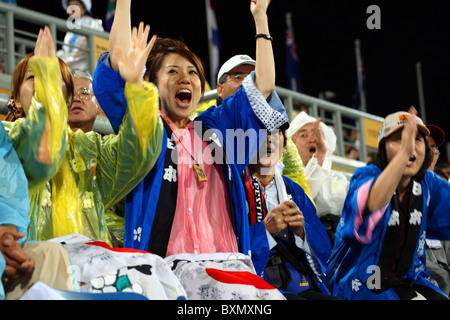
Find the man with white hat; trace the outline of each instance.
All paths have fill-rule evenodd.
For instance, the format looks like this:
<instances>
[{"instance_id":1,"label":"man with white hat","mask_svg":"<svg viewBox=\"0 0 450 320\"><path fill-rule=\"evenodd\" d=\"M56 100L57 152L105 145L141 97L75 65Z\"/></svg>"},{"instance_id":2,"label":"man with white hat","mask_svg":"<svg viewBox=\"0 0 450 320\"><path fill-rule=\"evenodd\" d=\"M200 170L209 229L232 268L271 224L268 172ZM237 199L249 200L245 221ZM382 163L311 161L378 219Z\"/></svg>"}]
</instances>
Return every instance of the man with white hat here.
<instances>
[{"instance_id":1,"label":"man with white hat","mask_svg":"<svg viewBox=\"0 0 450 320\"><path fill-rule=\"evenodd\" d=\"M341 173L331 170L332 161L331 156L334 152L336 147L336 136L333 130L318 119L311 116L304 112L300 112L290 124L287 134L294 142L299 152L309 182L312 195L317 208L317 214L326 228L331 241L333 242L335 230L340 217L343 205L348 189L348 182L345 176Z\"/></svg>"},{"instance_id":2,"label":"man with white hat","mask_svg":"<svg viewBox=\"0 0 450 320\"><path fill-rule=\"evenodd\" d=\"M220 103L229 96L234 94L239 88L241 84L245 77L255 70L256 61L249 56L244 54L239 54L234 56L225 62L220 69L218 73L217 80L217 84L218 104L222 104Z\"/></svg>"},{"instance_id":3,"label":"man with white hat","mask_svg":"<svg viewBox=\"0 0 450 320\"><path fill-rule=\"evenodd\" d=\"M255 70L256 61L246 54L238 54L227 60L220 68L217 77L217 100L217 105L221 104L223 100L234 94L240 87L245 77ZM283 156L289 160L281 159L279 168L283 171L282 173L292 179L302 187L310 198L312 198L309 183L305 177L305 171L298 160L298 151L293 147L293 143L289 136L287 140L286 154ZM280 101L275 91L273 91L273 97L269 97L274 104L276 101ZM283 128L286 130L290 123L286 123Z\"/></svg>"}]
</instances>

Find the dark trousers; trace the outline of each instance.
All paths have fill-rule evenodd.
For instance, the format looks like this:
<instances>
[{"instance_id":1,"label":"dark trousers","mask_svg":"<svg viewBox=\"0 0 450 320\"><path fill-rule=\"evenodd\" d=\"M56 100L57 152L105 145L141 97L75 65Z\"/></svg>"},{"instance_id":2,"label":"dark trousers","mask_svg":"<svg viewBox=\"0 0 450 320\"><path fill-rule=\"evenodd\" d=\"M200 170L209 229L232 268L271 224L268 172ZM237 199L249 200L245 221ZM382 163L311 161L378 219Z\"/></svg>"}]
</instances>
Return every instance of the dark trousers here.
<instances>
[{"instance_id":1,"label":"dark trousers","mask_svg":"<svg viewBox=\"0 0 450 320\"><path fill-rule=\"evenodd\" d=\"M285 298L288 300L342 300L334 296L325 294L321 292L314 290L307 290L296 295L294 294L284 294Z\"/></svg>"},{"instance_id":2,"label":"dark trousers","mask_svg":"<svg viewBox=\"0 0 450 320\"><path fill-rule=\"evenodd\" d=\"M425 299L430 300L447 300L449 299L431 288L415 284L410 287L406 289L404 288L400 289L394 288L394 290L397 294L399 296L400 300L410 300L416 297L417 296L416 292L420 293Z\"/></svg>"},{"instance_id":3,"label":"dark trousers","mask_svg":"<svg viewBox=\"0 0 450 320\"><path fill-rule=\"evenodd\" d=\"M340 217L333 214L328 214L320 218L320 220L325 228L328 236L330 240L332 249L334 246L334 237L338 223L339 223Z\"/></svg>"}]
</instances>

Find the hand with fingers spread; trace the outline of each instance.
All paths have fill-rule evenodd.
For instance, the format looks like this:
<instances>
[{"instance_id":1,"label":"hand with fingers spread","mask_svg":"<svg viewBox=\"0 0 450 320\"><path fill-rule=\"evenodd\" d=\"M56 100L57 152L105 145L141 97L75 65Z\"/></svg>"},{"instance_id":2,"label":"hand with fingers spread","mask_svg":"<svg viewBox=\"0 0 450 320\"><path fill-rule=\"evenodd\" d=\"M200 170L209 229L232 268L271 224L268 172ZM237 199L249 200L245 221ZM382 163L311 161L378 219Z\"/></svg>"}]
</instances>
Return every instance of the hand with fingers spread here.
<instances>
[{"instance_id":1,"label":"hand with fingers spread","mask_svg":"<svg viewBox=\"0 0 450 320\"><path fill-rule=\"evenodd\" d=\"M156 36L155 34L147 45L148 35L149 37L150 26L147 25L144 30L144 25L141 21L139 29L133 28L130 48L125 57L121 48L122 47L116 47L116 53L118 61L118 65L120 74L125 81L139 85L143 85L143 70L149 54L156 40Z\"/></svg>"},{"instance_id":2,"label":"hand with fingers spread","mask_svg":"<svg viewBox=\"0 0 450 320\"><path fill-rule=\"evenodd\" d=\"M302 213L297 206L294 201L285 201L270 211L265 217L264 222L266 229L269 233L273 235L284 229L289 226L291 230L304 239L304 218Z\"/></svg>"}]
</instances>

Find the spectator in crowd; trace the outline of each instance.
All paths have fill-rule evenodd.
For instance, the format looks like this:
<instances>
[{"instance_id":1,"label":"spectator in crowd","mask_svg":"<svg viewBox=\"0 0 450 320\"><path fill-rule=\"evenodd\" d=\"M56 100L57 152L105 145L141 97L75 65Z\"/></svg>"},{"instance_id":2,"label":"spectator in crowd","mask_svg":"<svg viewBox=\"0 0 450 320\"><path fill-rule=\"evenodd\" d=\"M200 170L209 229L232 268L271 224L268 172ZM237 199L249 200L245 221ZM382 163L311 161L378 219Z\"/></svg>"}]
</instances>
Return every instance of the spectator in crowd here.
<instances>
[{"instance_id":1,"label":"spectator in crowd","mask_svg":"<svg viewBox=\"0 0 450 320\"><path fill-rule=\"evenodd\" d=\"M29 189L33 190L55 174L63 154L60 150L64 150L68 142L60 129L60 121L64 121L64 112L67 116L67 109L60 109L60 102L64 101L63 92L69 98L66 88L71 86L62 86L59 65L55 57L49 29L47 28L39 33L35 49L35 54L29 61L29 68L22 71L25 83L12 92L18 106L29 117L13 122L5 122L9 133L9 138L2 122L0 126L0 174L1 178L0 217L0 299L17 299L37 281L43 282L57 289L72 290L69 279L71 275L68 255L59 245L43 242L25 243L30 220L29 215L30 208ZM60 141L58 145L52 144L51 136ZM51 92L58 96L49 99ZM54 112L54 118L45 116ZM43 90L43 81L48 91ZM31 97L26 95L31 92Z\"/></svg>"},{"instance_id":2,"label":"spectator in crowd","mask_svg":"<svg viewBox=\"0 0 450 320\"><path fill-rule=\"evenodd\" d=\"M144 48L141 47L130 50L130 57L135 59L136 66L128 60L121 66L128 82L125 90L128 106L120 132L116 135L110 135L104 138L95 132L73 131L68 129L68 106L72 105L73 82L71 71L63 61L59 60L61 71L50 69L55 73L42 75L30 71L28 66L32 61L32 53L20 61L13 75L13 97L16 104L24 110L29 122L36 116L28 111L34 96L34 87L38 94L44 95L43 104L51 104L55 109L46 114L58 120L59 137L55 134L49 134L50 138L68 143L66 148L61 148L61 161L57 164L52 176L47 176L40 186L30 190L31 209L30 213L31 221L28 231L28 239L45 240L73 233L82 234L90 238L111 243L105 219L105 208L109 208L122 198L139 183L152 167L161 148L162 132L162 125L158 115L158 102L156 98L156 89L150 85L145 87L141 85L141 77L133 78L137 68L138 58L142 59ZM66 93L65 100L59 87L59 72L70 81L70 85L64 84L63 89ZM36 132L28 132L29 143L39 143L33 140L41 136ZM50 37L51 45L49 50L54 49L53 41ZM31 170L31 174L38 174L39 170ZM53 61L58 62L53 51ZM139 40L146 35L141 34ZM149 51L150 45L144 49ZM11 134L16 135L12 129Z\"/></svg>"},{"instance_id":3,"label":"spectator in crowd","mask_svg":"<svg viewBox=\"0 0 450 320\"><path fill-rule=\"evenodd\" d=\"M53 43L48 27L40 31L35 49L36 53L31 53L22 59L16 67L12 79L12 95L8 105L10 109L3 124L22 163L26 164L24 168L28 181L30 196L56 173L63 160L67 143L67 136L61 123L67 123L67 108L66 103L71 103L73 92L73 82L70 71L66 64L55 56ZM35 148L42 144L43 148Z\"/></svg>"},{"instance_id":4,"label":"spectator in crowd","mask_svg":"<svg viewBox=\"0 0 450 320\"><path fill-rule=\"evenodd\" d=\"M92 86L92 77L89 72L76 69L77 70L73 70L74 88L74 96L72 104L69 108L68 117L68 124L72 131L75 132L79 129L86 133L90 132L94 130L94 125L98 115L101 113L101 108L94 94ZM115 247L123 245L123 236L124 220L123 216L124 206L124 199L123 199L112 207L106 210L105 214L106 218L106 224L110 232L112 239L112 243Z\"/></svg>"},{"instance_id":5,"label":"spectator in crowd","mask_svg":"<svg viewBox=\"0 0 450 320\"><path fill-rule=\"evenodd\" d=\"M87 71L77 70L73 70L74 86L74 97L68 113L68 124L72 131L75 132L79 129L86 133L91 131L94 129L94 125L96 118L101 112L101 108L96 99L92 87L92 76Z\"/></svg>"},{"instance_id":6,"label":"spectator in crowd","mask_svg":"<svg viewBox=\"0 0 450 320\"><path fill-rule=\"evenodd\" d=\"M442 291L448 295L450 294L450 241L443 241L426 238L426 253L427 269L429 270L432 282L438 286ZM436 166L439 156L439 148L445 141L445 135L442 129L435 125L426 125L431 134L427 138L431 153L432 159L433 159L430 165L429 170L436 172L437 167ZM449 180L444 177L445 182ZM446 176L442 173L441 175Z\"/></svg>"},{"instance_id":7,"label":"spectator in crowd","mask_svg":"<svg viewBox=\"0 0 450 320\"><path fill-rule=\"evenodd\" d=\"M237 253L250 254L257 261L260 248L253 248L250 237L244 191L239 175L255 155L266 134L264 129L274 129L289 121L280 100L273 92L275 85L275 68L266 12L269 0L250 1L250 9L255 21L256 33L261 35L256 38L256 69L244 79L242 88L223 102L221 106L207 109L192 122L188 118L199 102L205 81L205 74L200 59L180 41L169 39L158 39L148 59L145 78L157 85L160 96L160 113L164 123L166 137L158 164L137 188L131 192L126 201L126 224L124 246L149 251L165 257L170 256L174 259L180 254L198 254L189 258L195 260L201 259L207 262L192 261L188 265L178 264L183 270L174 270L179 275L188 270L197 270L197 266L214 265L224 267L227 262L215 263L223 253ZM130 27L129 1L118 1L110 39L110 55L102 55L94 75L94 90L102 108L116 131L123 112L123 99L117 94L123 84L113 68L117 63L113 49L117 46L126 49L129 36L126 30ZM184 285L199 287L188 291L188 298L198 297L201 292L199 288L206 285L205 281L212 281L211 277L195 277L201 282L189 283L188 276L179 276ZM255 136L248 139L227 138L227 129L242 129L243 133L249 130L255 132ZM240 293L248 297L253 292L248 287ZM265 266L255 263L255 269L260 273ZM228 291L219 297L226 298L234 291ZM201 298L212 297L202 294ZM244 265L235 263L236 267Z\"/></svg>"},{"instance_id":8,"label":"spectator in crowd","mask_svg":"<svg viewBox=\"0 0 450 320\"><path fill-rule=\"evenodd\" d=\"M442 291L429 281L430 275L426 267L425 237L443 240L450 240L450 221L449 208L450 185L428 170L431 160L426 137L430 132L417 115L415 108L411 107L409 112L398 112L388 115L385 119L379 136L378 151L373 164L357 169L353 175L339 225L335 237L335 244L326 274L327 286L331 293L343 299L384 299L388 300L433 299L449 299Z\"/></svg>"},{"instance_id":9,"label":"spectator in crowd","mask_svg":"<svg viewBox=\"0 0 450 320\"><path fill-rule=\"evenodd\" d=\"M155 139L162 138L162 127L157 114L157 96L155 86L142 82L142 73L146 59L154 41L147 45L148 30L138 35L135 28L133 41L127 57L119 60L120 75L127 80L125 94L132 97L128 99L130 103L120 131L116 137L112 135L102 139L99 134L92 131L93 122L98 106L91 90L91 78L84 72L74 71L75 96L73 104L69 108L69 122L72 128L84 128L75 132L67 130L71 138L66 156L77 161L73 162L74 174L78 174L77 179L78 184L69 186L83 194L90 192L89 198L83 198L82 211L88 214L82 223L88 220L90 226L97 221L92 219L97 215L99 221L110 202L122 192L127 192L130 177L134 180L147 166L146 162L153 163L151 152L139 151L147 147L158 150L159 146L150 140L151 136L144 130L157 130ZM173 299L187 295L168 265L157 255L138 253L132 250L117 250L110 247L90 234L83 224L82 229L90 238L80 234L77 230L48 241L59 244L67 251L77 273L75 278L77 287L81 287L82 292L94 293L123 291L142 294L151 299ZM84 170L83 164L95 164L95 168L89 167ZM67 190L63 190L70 200L74 198ZM51 214L55 217L55 211L60 207L53 206ZM137 135L143 140L135 141L132 135ZM137 126L131 125L132 118L137 120ZM81 112L73 112L74 106L80 108ZM126 172L124 168L131 167L132 172ZM138 161L138 167L131 162ZM131 136L122 138L127 133ZM140 157L139 152L147 158ZM83 92L86 96L80 99ZM143 145L142 149L135 145ZM160 144L161 139L155 141ZM33 288L33 295L37 289Z\"/></svg>"},{"instance_id":10,"label":"spectator in crowd","mask_svg":"<svg viewBox=\"0 0 450 320\"><path fill-rule=\"evenodd\" d=\"M245 77L255 69L255 60L248 55L238 54L226 61L221 67L218 73L217 80L217 96L218 94L217 104L220 105L222 101L235 93L240 88ZM309 182L306 177L305 170L302 165L297 149L292 141L290 137L286 137L286 152L283 154L282 159L283 169L282 174L290 178L300 185L309 197L312 198ZM201 104L196 111L197 113L206 110L206 106Z\"/></svg>"},{"instance_id":11,"label":"spectator in crowd","mask_svg":"<svg viewBox=\"0 0 450 320\"><path fill-rule=\"evenodd\" d=\"M346 151L345 152L345 158L356 160L359 160L359 153L357 149L353 147L348 147Z\"/></svg>"},{"instance_id":12,"label":"spectator in crowd","mask_svg":"<svg viewBox=\"0 0 450 320\"><path fill-rule=\"evenodd\" d=\"M281 170L277 166L286 147L286 135L284 127L269 134L266 141L257 157L256 163L251 163L242 175L242 179L245 186L249 211L249 222L254 233L259 233L263 239L267 236L267 241L259 242L269 246L270 255L267 255L265 270L263 278L283 292L288 299L332 299L326 287L319 278L326 269L327 261L331 253L331 247L329 239L323 226L317 216L315 206L301 187L292 180L280 174Z\"/></svg>"},{"instance_id":13,"label":"spectator in crowd","mask_svg":"<svg viewBox=\"0 0 450 320\"><path fill-rule=\"evenodd\" d=\"M333 245L334 242L334 235L341 213L343 205L348 189L348 182L346 177L341 173L331 170L332 162L331 157L335 150L336 146L336 137L332 129L317 119L304 112L300 112L291 123L290 127L287 131L287 135L291 137L297 148L306 172L306 177L310 184L312 196L317 208L317 214L325 227Z\"/></svg>"},{"instance_id":14,"label":"spectator in crowd","mask_svg":"<svg viewBox=\"0 0 450 320\"><path fill-rule=\"evenodd\" d=\"M61 50L58 50L57 55L67 63L72 70L77 69L88 71L90 67L88 63L87 41L87 37L77 34L75 29L74 32L67 32L64 39L64 44ZM104 32L102 21L91 16L91 11L92 5L91 0L62 0L62 5L72 20L74 29L78 28L78 30L81 26ZM74 5L78 9L73 9Z\"/></svg>"}]
</instances>

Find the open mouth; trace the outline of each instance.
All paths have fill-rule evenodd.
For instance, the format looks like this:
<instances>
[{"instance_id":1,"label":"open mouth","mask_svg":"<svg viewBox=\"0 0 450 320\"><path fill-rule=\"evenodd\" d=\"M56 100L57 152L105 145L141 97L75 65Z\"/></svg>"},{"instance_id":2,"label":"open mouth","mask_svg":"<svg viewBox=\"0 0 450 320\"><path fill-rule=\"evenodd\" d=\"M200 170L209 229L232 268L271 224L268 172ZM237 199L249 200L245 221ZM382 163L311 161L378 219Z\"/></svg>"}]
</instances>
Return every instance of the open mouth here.
<instances>
[{"instance_id":1,"label":"open mouth","mask_svg":"<svg viewBox=\"0 0 450 320\"><path fill-rule=\"evenodd\" d=\"M311 157L315 154L316 150L316 147L310 147L309 152L309 153Z\"/></svg>"},{"instance_id":2,"label":"open mouth","mask_svg":"<svg viewBox=\"0 0 450 320\"><path fill-rule=\"evenodd\" d=\"M271 154L275 152L276 151L272 148L267 148L266 153L268 156L273 155Z\"/></svg>"},{"instance_id":3,"label":"open mouth","mask_svg":"<svg viewBox=\"0 0 450 320\"><path fill-rule=\"evenodd\" d=\"M407 167L408 166L412 166L416 159L416 158L415 156L411 156L408 161Z\"/></svg>"},{"instance_id":4,"label":"open mouth","mask_svg":"<svg viewBox=\"0 0 450 320\"><path fill-rule=\"evenodd\" d=\"M191 91L187 89L182 89L178 91L175 97L176 101L177 104L181 107L188 107L190 104L191 99L192 95Z\"/></svg>"},{"instance_id":5,"label":"open mouth","mask_svg":"<svg viewBox=\"0 0 450 320\"><path fill-rule=\"evenodd\" d=\"M276 141L273 141L271 136L269 136L267 142L265 150L266 151L266 155L270 157L273 153L275 153L278 146Z\"/></svg>"},{"instance_id":6,"label":"open mouth","mask_svg":"<svg viewBox=\"0 0 450 320\"><path fill-rule=\"evenodd\" d=\"M70 109L70 113L71 112L83 111L84 109L80 106L75 105Z\"/></svg>"}]
</instances>

